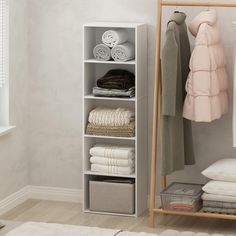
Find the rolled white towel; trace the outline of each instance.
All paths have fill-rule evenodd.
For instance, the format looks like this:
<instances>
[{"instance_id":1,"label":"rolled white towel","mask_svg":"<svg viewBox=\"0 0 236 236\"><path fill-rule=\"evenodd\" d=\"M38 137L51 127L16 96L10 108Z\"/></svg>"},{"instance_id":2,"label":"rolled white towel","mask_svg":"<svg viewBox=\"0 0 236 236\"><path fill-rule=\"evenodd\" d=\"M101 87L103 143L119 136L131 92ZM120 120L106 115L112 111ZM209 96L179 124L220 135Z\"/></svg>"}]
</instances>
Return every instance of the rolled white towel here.
<instances>
[{"instance_id":1,"label":"rolled white towel","mask_svg":"<svg viewBox=\"0 0 236 236\"><path fill-rule=\"evenodd\" d=\"M94 57L98 60L103 61L108 61L112 58L111 55L111 50L107 45L101 44L99 44L95 46L93 50Z\"/></svg>"},{"instance_id":2,"label":"rolled white towel","mask_svg":"<svg viewBox=\"0 0 236 236\"><path fill-rule=\"evenodd\" d=\"M117 146L106 144L96 144L95 146L90 149L90 155L93 156L105 157L109 158L128 159L134 159L135 155L135 147Z\"/></svg>"},{"instance_id":3,"label":"rolled white towel","mask_svg":"<svg viewBox=\"0 0 236 236\"><path fill-rule=\"evenodd\" d=\"M98 172L113 174L121 174L128 175L134 173L134 168L130 167L122 167L112 166L96 164L92 164L91 167L91 171Z\"/></svg>"},{"instance_id":4,"label":"rolled white towel","mask_svg":"<svg viewBox=\"0 0 236 236\"><path fill-rule=\"evenodd\" d=\"M88 121L93 124L97 125L106 126L122 126L130 124L130 122L134 120L134 116L135 116L134 112L128 109L124 108L120 108L114 109L102 107L98 107L96 108L90 112Z\"/></svg>"},{"instance_id":5,"label":"rolled white towel","mask_svg":"<svg viewBox=\"0 0 236 236\"><path fill-rule=\"evenodd\" d=\"M116 61L120 61L123 62L128 61L134 59L135 59L135 45L133 43L127 42L126 43L115 46L111 51L112 58Z\"/></svg>"},{"instance_id":6,"label":"rolled white towel","mask_svg":"<svg viewBox=\"0 0 236 236\"><path fill-rule=\"evenodd\" d=\"M103 157L94 156L90 157L90 163L95 164L107 165L112 166L129 167L134 167L134 159L123 159L111 158Z\"/></svg>"},{"instance_id":7,"label":"rolled white towel","mask_svg":"<svg viewBox=\"0 0 236 236\"><path fill-rule=\"evenodd\" d=\"M109 30L105 32L104 33L102 36L102 42L109 47L112 48L117 45L128 41L128 32L124 29L118 29L114 30Z\"/></svg>"}]
</instances>

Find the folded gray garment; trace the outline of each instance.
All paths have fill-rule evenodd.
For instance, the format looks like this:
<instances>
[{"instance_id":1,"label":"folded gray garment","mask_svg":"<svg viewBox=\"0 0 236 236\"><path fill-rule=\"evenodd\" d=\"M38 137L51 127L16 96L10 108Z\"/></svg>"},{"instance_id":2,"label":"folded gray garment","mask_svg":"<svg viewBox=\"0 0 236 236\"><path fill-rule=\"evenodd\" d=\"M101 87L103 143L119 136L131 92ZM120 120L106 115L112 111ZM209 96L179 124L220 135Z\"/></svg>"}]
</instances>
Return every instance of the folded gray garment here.
<instances>
[{"instance_id":1,"label":"folded gray garment","mask_svg":"<svg viewBox=\"0 0 236 236\"><path fill-rule=\"evenodd\" d=\"M124 97L131 98L135 96L135 87L131 87L130 89L126 90L110 89L106 89L98 87L94 87L93 89L93 93L95 96L108 97Z\"/></svg>"},{"instance_id":2,"label":"folded gray garment","mask_svg":"<svg viewBox=\"0 0 236 236\"><path fill-rule=\"evenodd\" d=\"M124 62L127 61L134 59L135 59L135 45L129 42L126 42L126 43L118 45L113 48L112 49L111 54L113 59L116 61Z\"/></svg>"},{"instance_id":3,"label":"folded gray garment","mask_svg":"<svg viewBox=\"0 0 236 236\"><path fill-rule=\"evenodd\" d=\"M98 60L103 61L107 61L111 60L111 49L107 46L103 44L99 44L95 46L93 50L94 57Z\"/></svg>"},{"instance_id":4,"label":"folded gray garment","mask_svg":"<svg viewBox=\"0 0 236 236\"><path fill-rule=\"evenodd\" d=\"M232 209L236 209L236 203L225 202L213 201L203 201L203 206L206 207L221 208Z\"/></svg>"},{"instance_id":5,"label":"folded gray garment","mask_svg":"<svg viewBox=\"0 0 236 236\"><path fill-rule=\"evenodd\" d=\"M219 208L215 207L203 207L202 210L203 212L216 213L227 214L231 214L236 215L236 209Z\"/></svg>"}]
</instances>

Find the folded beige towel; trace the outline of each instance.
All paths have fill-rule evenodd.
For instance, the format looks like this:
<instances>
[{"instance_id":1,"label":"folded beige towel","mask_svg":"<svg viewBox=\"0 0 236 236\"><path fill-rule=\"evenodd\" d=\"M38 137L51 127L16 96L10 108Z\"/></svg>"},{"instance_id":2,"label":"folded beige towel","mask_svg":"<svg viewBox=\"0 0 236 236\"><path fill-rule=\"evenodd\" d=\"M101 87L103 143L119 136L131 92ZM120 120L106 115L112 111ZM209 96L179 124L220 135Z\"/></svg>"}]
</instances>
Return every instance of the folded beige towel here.
<instances>
[{"instance_id":1,"label":"folded beige towel","mask_svg":"<svg viewBox=\"0 0 236 236\"><path fill-rule=\"evenodd\" d=\"M95 125L90 123L87 125L87 129L86 133L92 135L105 136L124 137L134 137L135 135L135 124L136 123L132 122L130 124L122 126L105 126Z\"/></svg>"}]
</instances>

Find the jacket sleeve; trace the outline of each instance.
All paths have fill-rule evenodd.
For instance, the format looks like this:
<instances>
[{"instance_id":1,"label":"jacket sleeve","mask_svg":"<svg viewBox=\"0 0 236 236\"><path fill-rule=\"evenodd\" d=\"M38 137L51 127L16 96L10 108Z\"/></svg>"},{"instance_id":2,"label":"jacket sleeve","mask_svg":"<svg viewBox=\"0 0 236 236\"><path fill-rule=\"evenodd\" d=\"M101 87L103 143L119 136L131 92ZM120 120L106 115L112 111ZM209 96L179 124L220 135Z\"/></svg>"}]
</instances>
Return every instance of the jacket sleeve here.
<instances>
[{"instance_id":1,"label":"jacket sleeve","mask_svg":"<svg viewBox=\"0 0 236 236\"><path fill-rule=\"evenodd\" d=\"M163 48L162 55L161 66L162 76L161 74L162 82L162 115L171 116L175 116L176 108L176 91L177 87L178 65L178 47L175 36L174 29L169 26L169 27L166 33L166 39L165 44Z\"/></svg>"}]
</instances>

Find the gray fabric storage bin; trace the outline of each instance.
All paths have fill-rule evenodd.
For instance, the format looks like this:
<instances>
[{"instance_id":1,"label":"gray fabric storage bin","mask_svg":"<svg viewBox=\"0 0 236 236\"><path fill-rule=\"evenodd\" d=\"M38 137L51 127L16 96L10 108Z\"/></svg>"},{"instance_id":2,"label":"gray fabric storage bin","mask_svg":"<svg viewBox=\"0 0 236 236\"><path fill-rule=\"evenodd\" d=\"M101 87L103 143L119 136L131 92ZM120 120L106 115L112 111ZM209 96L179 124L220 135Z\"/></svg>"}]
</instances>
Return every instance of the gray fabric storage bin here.
<instances>
[{"instance_id":1,"label":"gray fabric storage bin","mask_svg":"<svg viewBox=\"0 0 236 236\"><path fill-rule=\"evenodd\" d=\"M135 204L135 197L134 193L135 189L134 183L121 183L101 181L94 181L90 180L89 184L90 194L89 192L90 200L90 210L93 211L108 212L115 213L130 214L134 214Z\"/></svg>"}]
</instances>

